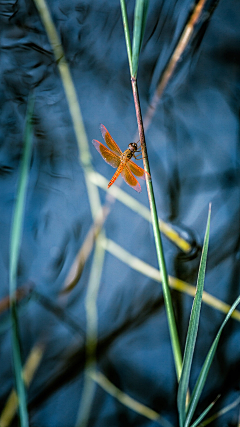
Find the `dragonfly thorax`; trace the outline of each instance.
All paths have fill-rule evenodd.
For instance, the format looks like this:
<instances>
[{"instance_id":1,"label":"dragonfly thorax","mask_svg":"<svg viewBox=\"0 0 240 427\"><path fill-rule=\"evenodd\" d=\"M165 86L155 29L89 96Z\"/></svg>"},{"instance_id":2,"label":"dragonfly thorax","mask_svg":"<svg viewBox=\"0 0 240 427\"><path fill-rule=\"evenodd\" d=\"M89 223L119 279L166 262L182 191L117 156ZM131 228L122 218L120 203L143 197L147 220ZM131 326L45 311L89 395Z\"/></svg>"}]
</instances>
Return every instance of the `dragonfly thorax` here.
<instances>
[{"instance_id":1,"label":"dragonfly thorax","mask_svg":"<svg viewBox=\"0 0 240 427\"><path fill-rule=\"evenodd\" d=\"M136 143L130 143L129 145L128 143L128 148L123 154L123 158L126 158L130 160L133 157L135 157L134 153L138 152L138 147Z\"/></svg>"}]
</instances>

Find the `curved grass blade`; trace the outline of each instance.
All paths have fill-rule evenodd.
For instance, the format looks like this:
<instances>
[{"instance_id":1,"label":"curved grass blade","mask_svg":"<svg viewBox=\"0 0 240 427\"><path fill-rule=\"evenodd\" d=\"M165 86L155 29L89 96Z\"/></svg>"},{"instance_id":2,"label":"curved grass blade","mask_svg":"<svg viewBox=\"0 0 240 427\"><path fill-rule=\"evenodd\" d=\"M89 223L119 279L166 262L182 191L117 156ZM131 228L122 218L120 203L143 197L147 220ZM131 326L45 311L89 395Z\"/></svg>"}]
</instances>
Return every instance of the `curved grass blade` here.
<instances>
[{"instance_id":1,"label":"curved grass blade","mask_svg":"<svg viewBox=\"0 0 240 427\"><path fill-rule=\"evenodd\" d=\"M210 368L213 358L215 354L220 337L223 329L230 317L232 313L240 302L240 295L235 301L224 320L212 345L205 360L204 364L199 375L198 379L193 391L189 405L187 414L185 426L188 426L190 423L194 413L200 397L203 388Z\"/></svg>"},{"instance_id":2,"label":"curved grass blade","mask_svg":"<svg viewBox=\"0 0 240 427\"><path fill-rule=\"evenodd\" d=\"M189 324L186 341L184 355L182 371L179 386L177 400L179 416L180 427L185 426L186 414L186 403L187 393L189 385L189 380L193 356L196 340L199 322L200 312L201 307L204 284L206 265L208 248L210 227L211 206L209 206L209 210L206 230L203 247L199 270L197 282L196 294L193 303Z\"/></svg>"},{"instance_id":3,"label":"curved grass blade","mask_svg":"<svg viewBox=\"0 0 240 427\"><path fill-rule=\"evenodd\" d=\"M134 17L133 40L132 51L132 66L131 77L132 77L136 78L138 69L139 56L142 42L145 29L146 21L148 6L148 0L136 0L135 10Z\"/></svg>"},{"instance_id":4,"label":"curved grass blade","mask_svg":"<svg viewBox=\"0 0 240 427\"><path fill-rule=\"evenodd\" d=\"M158 413L153 410L145 405L134 399L130 396L118 388L101 372L96 370L96 371L90 373L91 378L104 390L110 395L114 397L117 400L123 405L128 408L145 417L153 421L163 427L174 427L169 422Z\"/></svg>"},{"instance_id":5,"label":"curved grass blade","mask_svg":"<svg viewBox=\"0 0 240 427\"><path fill-rule=\"evenodd\" d=\"M162 280L158 269L146 263L139 258L132 255L132 254L112 240L110 239L105 239L101 242L106 250L125 264L130 266L131 268L152 279L157 282L161 282ZM194 298L196 292L196 288L188 283L169 275L169 287L178 291L186 294ZM203 302L211 307L216 309L225 314L227 314L231 306L221 301L204 291L203 294ZM231 317L239 322L240 322L240 311L234 310Z\"/></svg>"},{"instance_id":6,"label":"curved grass blade","mask_svg":"<svg viewBox=\"0 0 240 427\"><path fill-rule=\"evenodd\" d=\"M17 271L21 240L26 194L29 167L31 155L31 142L32 126L31 121L33 112L34 100L33 96L30 96L28 103L26 121L24 140L24 148L17 194L16 203L14 211L11 232L10 250L9 287L10 309L12 325L12 345L13 361L16 386L19 403L19 410L21 427L28 427L28 418L26 398L24 383L22 375L22 367L20 347L20 341L18 328L17 307L16 303L17 301L16 293L17 285Z\"/></svg>"},{"instance_id":7,"label":"curved grass blade","mask_svg":"<svg viewBox=\"0 0 240 427\"><path fill-rule=\"evenodd\" d=\"M107 186L109 181L100 174L96 172L92 172L90 176L90 180L100 188L106 191L116 199L131 209L136 212L145 219L151 223L152 219L150 210L144 205L128 194L123 190L121 188L112 186L107 191ZM162 233L183 251L187 253L190 252L192 247L190 243L186 240L176 231L169 224L158 218L160 230Z\"/></svg>"}]
</instances>

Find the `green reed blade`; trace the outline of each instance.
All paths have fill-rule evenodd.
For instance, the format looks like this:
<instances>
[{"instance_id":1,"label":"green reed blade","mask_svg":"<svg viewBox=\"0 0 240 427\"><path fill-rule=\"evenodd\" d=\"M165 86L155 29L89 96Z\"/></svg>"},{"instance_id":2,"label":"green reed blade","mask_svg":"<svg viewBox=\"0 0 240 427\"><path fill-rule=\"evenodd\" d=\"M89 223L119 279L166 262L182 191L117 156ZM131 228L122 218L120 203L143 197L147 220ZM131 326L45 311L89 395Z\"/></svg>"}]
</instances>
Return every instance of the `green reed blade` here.
<instances>
[{"instance_id":1,"label":"green reed blade","mask_svg":"<svg viewBox=\"0 0 240 427\"><path fill-rule=\"evenodd\" d=\"M189 380L193 356L196 340L199 323L200 313L204 284L206 265L208 248L210 227L211 205L209 211L206 230L203 247L199 270L197 282L196 294L193 303L189 324L186 341L183 362L182 372L180 380L179 385L177 400L179 413L179 417L180 427L182 427L185 425L186 415L186 403L187 395L189 384Z\"/></svg>"},{"instance_id":2,"label":"green reed blade","mask_svg":"<svg viewBox=\"0 0 240 427\"><path fill-rule=\"evenodd\" d=\"M208 405L208 406L197 419L191 426L192 427L197 427L203 419L215 404L218 399L221 396L219 395L213 402Z\"/></svg>"},{"instance_id":3,"label":"green reed blade","mask_svg":"<svg viewBox=\"0 0 240 427\"><path fill-rule=\"evenodd\" d=\"M136 78L138 69L138 65L140 52L142 42L145 28L148 6L148 0L136 0L134 18L133 36L132 53L132 66L131 77L132 77Z\"/></svg>"},{"instance_id":4,"label":"green reed blade","mask_svg":"<svg viewBox=\"0 0 240 427\"><path fill-rule=\"evenodd\" d=\"M125 37L127 50L129 65L131 76L132 74L132 57L131 40L130 35L128 22L127 11L126 7L125 0L120 0L122 15L124 30Z\"/></svg>"},{"instance_id":5,"label":"green reed blade","mask_svg":"<svg viewBox=\"0 0 240 427\"><path fill-rule=\"evenodd\" d=\"M11 230L10 245L9 287L10 307L12 326L12 345L13 361L16 386L19 403L19 410L21 427L28 427L28 417L26 397L24 383L22 375L22 367L20 345L20 340L18 326L18 322L16 300L17 278L17 271L22 233L23 223L27 184L29 172L29 167L31 155L31 142L32 126L31 122L33 111L34 99L31 95L28 102L25 129L23 154L16 199Z\"/></svg>"},{"instance_id":6,"label":"green reed blade","mask_svg":"<svg viewBox=\"0 0 240 427\"><path fill-rule=\"evenodd\" d=\"M228 321L232 314L235 309L240 302L240 295L235 301L231 307L221 326L215 339L209 351L202 368L192 394L189 405L186 420L185 426L189 426L197 405L208 374L214 356L216 351L221 334L224 327Z\"/></svg>"}]
</instances>

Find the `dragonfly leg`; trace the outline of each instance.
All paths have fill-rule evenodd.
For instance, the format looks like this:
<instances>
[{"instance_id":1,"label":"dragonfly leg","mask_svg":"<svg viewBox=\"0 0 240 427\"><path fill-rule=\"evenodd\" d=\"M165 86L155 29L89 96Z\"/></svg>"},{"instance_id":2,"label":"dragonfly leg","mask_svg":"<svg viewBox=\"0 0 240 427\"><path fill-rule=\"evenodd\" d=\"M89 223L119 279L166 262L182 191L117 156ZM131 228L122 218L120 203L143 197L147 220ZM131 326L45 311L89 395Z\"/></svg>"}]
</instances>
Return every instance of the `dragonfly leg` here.
<instances>
[{"instance_id":1,"label":"dragonfly leg","mask_svg":"<svg viewBox=\"0 0 240 427\"><path fill-rule=\"evenodd\" d=\"M137 160L142 160L143 159L142 154L143 153L141 153L137 155L133 155L133 157Z\"/></svg>"}]
</instances>

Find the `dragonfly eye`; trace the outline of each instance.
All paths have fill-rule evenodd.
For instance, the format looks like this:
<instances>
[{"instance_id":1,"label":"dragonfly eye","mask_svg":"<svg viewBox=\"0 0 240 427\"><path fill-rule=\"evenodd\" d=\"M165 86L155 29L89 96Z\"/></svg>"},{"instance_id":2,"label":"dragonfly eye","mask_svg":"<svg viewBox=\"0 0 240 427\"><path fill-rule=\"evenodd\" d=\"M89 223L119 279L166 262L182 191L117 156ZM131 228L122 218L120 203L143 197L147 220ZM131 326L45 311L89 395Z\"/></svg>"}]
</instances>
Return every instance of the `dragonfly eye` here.
<instances>
[{"instance_id":1,"label":"dragonfly eye","mask_svg":"<svg viewBox=\"0 0 240 427\"><path fill-rule=\"evenodd\" d=\"M130 150L134 152L137 151L137 144L135 143L130 143L128 146Z\"/></svg>"}]
</instances>

